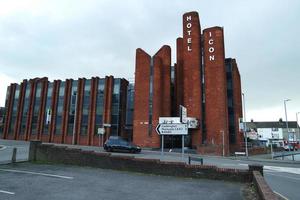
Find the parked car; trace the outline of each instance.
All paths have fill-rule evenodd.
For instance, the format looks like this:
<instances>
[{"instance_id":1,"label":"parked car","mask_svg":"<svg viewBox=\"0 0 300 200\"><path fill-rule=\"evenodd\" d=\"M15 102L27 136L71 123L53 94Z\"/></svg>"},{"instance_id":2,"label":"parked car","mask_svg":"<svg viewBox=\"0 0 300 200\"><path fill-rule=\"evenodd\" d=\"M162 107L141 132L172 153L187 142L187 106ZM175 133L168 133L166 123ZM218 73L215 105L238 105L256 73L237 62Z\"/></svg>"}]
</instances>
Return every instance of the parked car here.
<instances>
[{"instance_id":1,"label":"parked car","mask_svg":"<svg viewBox=\"0 0 300 200\"><path fill-rule=\"evenodd\" d=\"M108 152L116 151L117 152L124 152L137 153L141 152L141 148L139 146L135 145L132 143L127 141L120 137L116 136L110 136L108 140L106 141L104 145L104 149Z\"/></svg>"},{"instance_id":2,"label":"parked car","mask_svg":"<svg viewBox=\"0 0 300 200\"><path fill-rule=\"evenodd\" d=\"M284 145L283 147L285 151L290 151L288 150L293 151L295 150L296 152L298 150L297 145L289 144L288 145Z\"/></svg>"}]
</instances>

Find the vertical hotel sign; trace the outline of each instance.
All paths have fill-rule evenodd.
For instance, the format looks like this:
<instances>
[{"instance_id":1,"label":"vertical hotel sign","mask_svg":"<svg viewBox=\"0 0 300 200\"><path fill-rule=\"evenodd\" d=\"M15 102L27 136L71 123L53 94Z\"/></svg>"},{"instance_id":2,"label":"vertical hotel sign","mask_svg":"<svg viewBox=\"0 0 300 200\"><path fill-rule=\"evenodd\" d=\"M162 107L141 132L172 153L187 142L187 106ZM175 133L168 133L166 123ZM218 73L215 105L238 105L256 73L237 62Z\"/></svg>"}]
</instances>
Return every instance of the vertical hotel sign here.
<instances>
[{"instance_id":1,"label":"vertical hotel sign","mask_svg":"<svg viewBox=\"0 0 300 200\"><path fill-rule=\"evenodd\" d=\"M192 51L192 37L191 35L192 31L191 27L192 29L192 17L191 15L187 15L186 18L186 24L187 40L187 50L188 52Z\"/></svg>"},{"instance_id":2,"label":"vertical hotel sign","mask_svg":"<svg viewBox=\"0 0 300 200\"><path fill-rule=\"evenodd\" d=\"M209 60L209 61L213 61L215 60L215 56L214 51L215 53L214 38L212 37L212 33L213 32L209 31L208 36L209 36L208 43L208 50L209 56L208 54Z\"/></svg>"}]
</instances>

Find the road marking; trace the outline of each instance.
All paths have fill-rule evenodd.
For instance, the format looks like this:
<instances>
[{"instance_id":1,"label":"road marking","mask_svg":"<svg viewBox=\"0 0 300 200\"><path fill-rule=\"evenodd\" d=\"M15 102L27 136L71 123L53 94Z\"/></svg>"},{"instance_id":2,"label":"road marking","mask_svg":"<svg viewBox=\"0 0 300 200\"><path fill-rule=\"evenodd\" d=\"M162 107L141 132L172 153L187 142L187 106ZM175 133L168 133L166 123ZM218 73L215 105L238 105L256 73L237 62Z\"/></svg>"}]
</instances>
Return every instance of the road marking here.
<instances>
[{"instance_id":1,"label":"road marking","mask_svg":"<svg viewBox=\"0 0 300 200\"><path fill-rule=\"evenodd\" d=\"M274 191L273 192L278 195L282 198L286 200L290 200L287 198L283 195L278 192Z\"/></svg>"},{"instance_id":2,"label":"road marking","mask_svg":"<svg viewBox=\"0 0 300 200\"><path fill-rule=\"evenodd\" d=\"M300 175L300 168L283 167L274 166L264 166L264 169L269 170L281 172L291 173Z\"/></svg>"},{"instance_id":3,"label":"road marking","mask_svg":"<svg viewBox=\"0 0 300 200\"><path fill-rule=\"evenodd\" d=\"M58 178L69 179L73 179L73 177L71 177L59 175L52 174L42 173L28 171L18 170L6 169L0 168L0 171L10 172L19 173L30 174L34 175L38 175L52 177Z\"/></svg>"},{"instance_id":4,"label":"road marking","mask_svg":"<svg viewBox=\"0 0 300 200\"><path fill-rule=\"evenodd\" d=\"M5 190L0 190L0 193L3 193L12 195L16 194L14 192L4 191Z\"/></svg>"},{"instance_id":5,"label":"road marking","mask_svg":"<svg viewBox=\"0 0 300 200\"><path fill-rule=\"evenodd\" d=\"M300 178L290 177L282 175L272 173L268 171L265 172L269 174L270 174L270 175L282 177L295 180L299 181L300 179Z\"/></svg>"},{"instance_id":6,"label":"road marking","mask_svg":"<svg viewBox=\"0 0 300 200\"><path fill-rule=\"evenodd\" d=\"M5 150L7 147L6 146L2 146L0 149L1 150Z\"/></svg>"}]
</instances>

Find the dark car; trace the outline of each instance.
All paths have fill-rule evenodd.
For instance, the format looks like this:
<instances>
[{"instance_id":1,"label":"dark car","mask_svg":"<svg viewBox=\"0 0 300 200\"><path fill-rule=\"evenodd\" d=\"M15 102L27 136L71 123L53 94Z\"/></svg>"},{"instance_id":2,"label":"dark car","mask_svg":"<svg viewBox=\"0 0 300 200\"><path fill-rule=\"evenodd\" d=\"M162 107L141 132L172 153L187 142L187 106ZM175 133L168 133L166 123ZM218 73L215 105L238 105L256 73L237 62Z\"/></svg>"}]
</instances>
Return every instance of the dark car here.
<instances>
[{"instance_id":1,"label":"dark car","mask_svg":"<svg viewBox=\"0 0 300 200\"><path fill-rule=\"evenodd\" d=\"M106 141L104 145L104 149L109 152L113 151L120 152L124 152L137 153L141 152L141 148L140 147L135 145L132 143L127 141L120 137L116 136L110 136L108 140Z\"/></svg>"}]
</instances>

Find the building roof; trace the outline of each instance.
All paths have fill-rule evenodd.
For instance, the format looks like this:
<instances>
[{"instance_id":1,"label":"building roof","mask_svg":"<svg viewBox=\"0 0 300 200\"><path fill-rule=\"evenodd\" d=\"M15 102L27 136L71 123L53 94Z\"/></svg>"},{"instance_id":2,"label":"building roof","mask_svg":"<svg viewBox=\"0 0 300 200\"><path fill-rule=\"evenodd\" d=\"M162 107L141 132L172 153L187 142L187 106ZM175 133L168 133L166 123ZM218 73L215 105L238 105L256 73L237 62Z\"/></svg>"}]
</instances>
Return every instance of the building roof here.
<instances>
[{"instance_id":1,"label":"building roof","mask_svg":"<svg viewBox=\"0 0 300 200\"><path fill-rule=\"evenodd\" d=\"M247 128L286 128L286 122L284 121L270 121L266 122L246 122ZM291 128L297 128L297 122L295 121L289 121L288 123L288 127Z\"/></svg>"}]
</instances>

